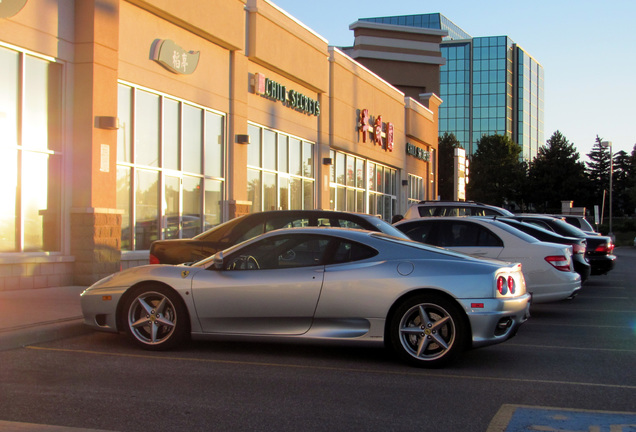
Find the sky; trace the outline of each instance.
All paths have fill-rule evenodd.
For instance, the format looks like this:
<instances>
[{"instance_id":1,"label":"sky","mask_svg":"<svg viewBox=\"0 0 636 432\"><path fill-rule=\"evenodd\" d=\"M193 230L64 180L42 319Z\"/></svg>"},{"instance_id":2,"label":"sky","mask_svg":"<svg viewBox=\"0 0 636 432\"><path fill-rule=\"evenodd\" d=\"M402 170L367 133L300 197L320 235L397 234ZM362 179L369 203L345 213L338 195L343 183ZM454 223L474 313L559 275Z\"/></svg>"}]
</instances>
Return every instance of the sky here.
<instances>
[{"instance_id":1,"label":"sky","mask_svg":"<svg viewBox=\"0 0 636 432\"><path fill-rule=\"evenodd\" d=\"M611 141L614 154L622 149L630 155L636 143L636 33L634 23L636 16L636 0L535 0L531 2L503 0L449 0L444 2L423 0L269 0L335 46L353 46L354 36L348 26L360 18L429 13L441 13L472 36L508 36L543 66L545 75L545 122L544 127L545 141L558 130L574 145L582 161L589 161L587 155L593 148L597 135L604 141Z\"/></svg>"}]
</instances>

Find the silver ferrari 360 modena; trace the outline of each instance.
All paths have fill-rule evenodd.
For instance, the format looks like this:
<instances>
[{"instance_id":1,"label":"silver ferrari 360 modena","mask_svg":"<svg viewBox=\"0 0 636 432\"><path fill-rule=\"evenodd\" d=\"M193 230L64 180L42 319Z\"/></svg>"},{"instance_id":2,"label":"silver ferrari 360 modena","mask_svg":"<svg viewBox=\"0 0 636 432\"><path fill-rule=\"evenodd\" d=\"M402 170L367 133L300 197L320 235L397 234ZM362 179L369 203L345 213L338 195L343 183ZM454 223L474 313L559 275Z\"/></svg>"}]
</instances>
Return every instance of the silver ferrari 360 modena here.
<instances>
[{"instance_id":1,"label":"silver ferrari 360 modena","mask_svg":"<svg viewBox=\"0 0 636 432\"><path fill-rule=\"evenodd\" d=\"M293 228L273 231L227 249L193 265L153 265L131 268L101 280L82 292L81 301L85 323L97 329L114 332L125 331L133 342L145 349L158 350L173 348L188 337L200 339L211 336L227 335L333 339L356 341L381 340L402 359L416 366L437 367L447 364L466 349L500 343L512 337L527 319L530 301L520 265L480 259L375 232L334 228Z\"/></svg>"}]
</instances>

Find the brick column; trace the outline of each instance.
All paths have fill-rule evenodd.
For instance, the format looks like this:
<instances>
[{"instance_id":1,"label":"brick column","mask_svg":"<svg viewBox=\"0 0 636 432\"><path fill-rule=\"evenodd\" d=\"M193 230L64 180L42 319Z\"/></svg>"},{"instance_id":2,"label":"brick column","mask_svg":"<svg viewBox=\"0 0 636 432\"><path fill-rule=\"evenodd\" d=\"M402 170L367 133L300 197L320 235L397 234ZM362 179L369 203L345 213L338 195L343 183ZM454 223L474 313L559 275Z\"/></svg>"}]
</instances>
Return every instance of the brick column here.
<instances>
[{"instance_id":1,"label":"brick column","mask_svg":"<svg viewBox=\"0 0 636 432\"><path fill-rule=\"evenodd\" d=\"M74 284L88 285L103 277L120 269L121 243L121 213L116 208L117 95L119 35L119 0L82 0L74 2L75 26L73 77L73 136L72 207L70 220L71 252L75 256Z\"/></svg>"}]
</instances>

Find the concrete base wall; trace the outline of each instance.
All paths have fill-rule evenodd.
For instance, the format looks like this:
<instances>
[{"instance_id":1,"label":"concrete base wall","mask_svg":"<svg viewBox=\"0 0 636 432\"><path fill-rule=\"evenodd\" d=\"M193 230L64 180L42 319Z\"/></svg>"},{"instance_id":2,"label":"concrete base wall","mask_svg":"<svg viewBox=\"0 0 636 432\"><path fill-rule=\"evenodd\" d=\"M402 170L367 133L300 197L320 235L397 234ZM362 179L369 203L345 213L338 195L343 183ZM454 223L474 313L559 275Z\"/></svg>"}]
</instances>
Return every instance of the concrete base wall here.
<instances>
[{"instance_id":1,"label":"concrete base wall","mask_svg":"<svg viewBox=\"0 0 636 432\"><path fill-rule=\"evenodd\" d=\"M0 264L0 291L6 291L55 287L72 285L74 264L72 257L48 257L37 260L30 259L28 263L16 263Z\"/></svg>"}]
</instances>

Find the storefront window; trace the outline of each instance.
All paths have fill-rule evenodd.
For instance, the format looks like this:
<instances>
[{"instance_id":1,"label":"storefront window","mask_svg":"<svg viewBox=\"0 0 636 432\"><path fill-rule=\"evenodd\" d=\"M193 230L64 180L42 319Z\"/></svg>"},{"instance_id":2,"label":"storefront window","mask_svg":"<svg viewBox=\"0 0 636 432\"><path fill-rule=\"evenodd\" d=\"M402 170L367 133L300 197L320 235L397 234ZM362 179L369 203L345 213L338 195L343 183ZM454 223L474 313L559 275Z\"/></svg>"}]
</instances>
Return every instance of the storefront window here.
<instances>
[{"instance_id":1,"label":"storefront window","mask_svg":"<svg viewBox=\"0 0 636 432\"><path fill-rule=\"evenodd\" d=\"M180 229L179 219L180 191L181 193L180 182L181 184L180 178L176 177L166 176L164 182L164 189L165 217L162 229L164 233L163 238L166 239L171 239L178 238Z\"/></svg>"},{"instance_id":2,"label":"storefront window","mask_svg":"<svg viewBox=\"0 0 636 432\"><path fill-rule=\"evenodd\" d=\"M182 180L183 201L182 237L189 238L202 232L202 228L201 207L203 199L201 184L202 179L200 177L184 176Z\"/></svg>"},{"instance_id":3,"label":"storefront window","mask_svg":"<svg viewBox=\"0 0 636 432\"><path fill-rule=\"evenodd\" d=\"M136 96L135 105L135 160L137 165L142 165L154 167L159 167L159 145L160 123L160 96L144 91L138 91Z\"/></svg>"},{"instance_id":4,"label":"storefront window","mask_svg":"<svg viewBox=\"0 0 636 432\"><path fill-rule=\"evenodd\" d=\"M250 139L249 149L248 153L247 164L254 167L261 167L261 128L253 125L248 125L248 132Z\"/></svg>"},{"instance_id":5,"label":"storefront window","mask_svg":"<svg viewBox=\"0 0 636 432\"><path fill-rule=\"evenodd\" d=\"M289 173L293 175L300 176L302 171L301 168L301 155L302 151L301 146L301 141L297 139L290 137L289 142L289 158L288 156L289 163Z\"/></svg>"},{"instance_id":6,"label":"storefront window","mask_svg":"<svg viewBox=\"0 0 636 432\"><path fill-rule=\"evenodd\" d=\"M202 133L202 109L187 104L183 104L183 140L182 144L183 150L183 171L191 173L200 174L202 169L201 164L201 158L203 138Z\"/></svg>"},{"instance_id":7,"label":"storefront window","mask_svg":"<svg viewBox=\"0 0 636 432\"><path fill-rule=\"evenodd\" d=\"M51 252L60 250L61 214L61 177L62 157L60 136L61 66L50 59L42 58L0 46L0 105L0 128L2 135L0 142L0 178L2 186L0 190L0 252Z\"/></svg>"},{"instance_id":8,"label":"storefront window","mask_svg":"<svg viewBox=\"0 0 636 432\"><path fill-rule=\"evenodd\" d=\"M133 105L132 98L133 90L131 87L119 85L118 90L118 113L119 127L117 131L117 158L118 162L131 162L132 138L132 118L133 120L132 109Z\"/></svg>"},{"instance_id":9,"label":"storefront window","mask_svg":"<svg viewBox=\"0 0 636 432\"><path fill-rule=\"evenodd\" d=\"M204 212L204 231L219 224L222 222L221 205L223 198L223 182L218 180L212 180L206 179L204 182L204 201L205 205Z\"/></svg>"},{"instance_id":10,"label":"storefront window","mask_svg":"<svg viewBox=\"0 0 636 432\"><path fill-rule=\"evenodd\" d=\"M157 171L136 170L135 184L136 188L135 219L135 250L144 250L149 249L150 243L158 239L159 216L158 207L159 198L158 187L159 176Z\"/></svg>"},{"instance_id":11,"label":"storefront window","mask_svg":"<svg viewBox=\"0 0 636 432\"><path fill-rule=\"evenodd\" d=\"M424 181L422 177L417 176L410 174L408 176L408 190L407 203L409 204L416 203L425 199L425 194Z\"/></svg>"},{"instance_id":12,"label":"storefront window","mask_svg":"<svg viewBox=\"0 0 636 432\"><path fill-rule=\"evenodd\" d=\"M175 100L164 98L163 145L163 167L169 169L176 170L180 170L180 163L181 159L179 150L180 134L180 127L179 102Z\"/></svg>"},{"instance_id":13,"label":"storefront window","mask_svg":"<svg viewBox=\"0 0 636 432\"><path fill-rule=\"evenodd\" d=\"M330 192L330 208L335 210L377 214L387 221L391 219L397 210L397 170L387 166L376 163L345 153L332 150L330 156L333 162L330 172L331 185ZM367 176L367 180L365 188L365 171ZM368 202L364 200L368 196Z\"/></svg>"},{"instance_id":14,"label":"storefront window","mask_svg":"<svg viewBox=\"0 0 636 432\"><path fill-rule=\"evenodd\" d=\"M224 185L223 160L225 156L225 116L208 109L122 83L119 87L118 114L120 125L118 132L118 143L117 207L124 211L122 225L122 250L147 250L151 242L158 239L188 238L220 223Z\"/></svg>"},{"instance_id":15,"label":"storefront window","mask_svg":"<svg viewBox=\"0 0 636 432\"><path fill-rule=\"evenodd\" d=\"M261 211L262 207L262 184L261 177L262 171L253 169L248 169L248 201L252 203L251 206L252 212ZM252 145L254 141L250 140L251 144Z\"/></svg>"},{"instance_id":16,"label":"storefront window","mask_svg":"<svg viewBox=\"0 0 636 432\"><path fill-rule=\"evenodd\" d=\"M220 116L206 110L205 115L205 136L204 159L204 171L208 176L217 177L222 177L224 156L224 117Z\"/></svg>"},{"instance_id":17,"label":"storefront window","mask_svg":"<svg viewBox=\"0 0 636 432\"><path fill-rule=\"evenodd\" d=\"M252 203L251 212L256 212L280 209L314 209L314 188L315 184L313 160L314 144L310 142L301 140L283 133L250 124L248 130L250 141L248 152L248 200Z\"/></svg>"},{"instance_id":18,"label":"storefront window","mask_svg":"<svg viewBox=\"0 0 636 432\"><path fill-rule=\"evenodd\" d=\"M131 183L132 169L124 166L118 166L117 171L117 184L116 188L117 202L117 208L123 210L122 219L122 242L121 246L122 250L130 250L132 246L131 219L131 210L130 206L131 202L131 198L130 194L131 188Z\"/></svg>"}]
</instances>

